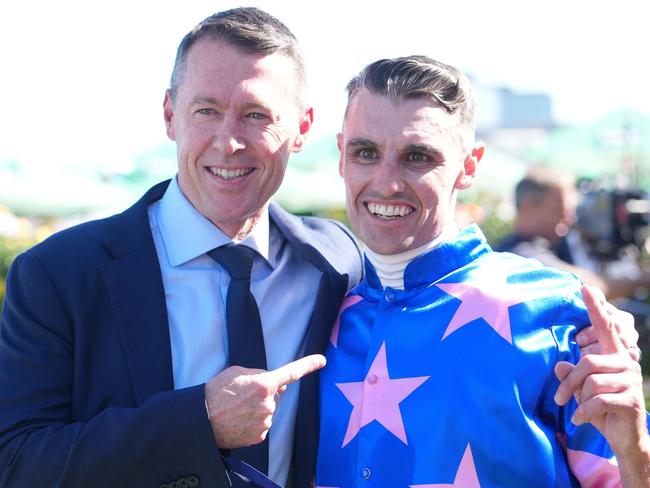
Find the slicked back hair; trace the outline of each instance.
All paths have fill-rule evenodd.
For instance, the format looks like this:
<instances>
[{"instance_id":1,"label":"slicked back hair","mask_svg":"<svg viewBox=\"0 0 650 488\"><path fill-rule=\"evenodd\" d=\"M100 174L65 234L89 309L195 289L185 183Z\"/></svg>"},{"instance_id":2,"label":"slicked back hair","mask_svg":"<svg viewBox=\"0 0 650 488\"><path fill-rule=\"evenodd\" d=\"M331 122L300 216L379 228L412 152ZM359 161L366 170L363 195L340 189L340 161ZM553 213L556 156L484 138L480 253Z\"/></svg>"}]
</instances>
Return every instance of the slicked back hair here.
<instances>
[{"instance_id":1,"label":"slicked back hair","mask_svg":"<svg viewBox=\"0 0 650 488\"><path fill-rule=\"evenodd\" d=\"M420 98L430 98L446 110L450 114L459 114L459 120L461 124L473 130L474 122L475 100L469 80L456 68L434 60L428 57L419 55L379 60L368 65L347 84L348 107L358 89L364 88L375 94L389 97L396 100Z\"/></svg>"},{"instance_id":2,"label":"slicked back hair","mask_svg":"<svg viewBox=\"0 0 650 488\"><path fill-rule=\"evenodd\" d=\"M306 83L306 77L302 51L296 38L288 28L275 17L259 9L250 7L231 9L211 15L195 26L182 40L177 49L176 57L169 88L172 101L175 101L178 88L183 80L187 56L190 49L198 40L205 38L217 41L224 41L248 54L259 54L270 55L276 53L281 53L293 61L301 94L304 90Z\"/></svg>"}]
</instances>

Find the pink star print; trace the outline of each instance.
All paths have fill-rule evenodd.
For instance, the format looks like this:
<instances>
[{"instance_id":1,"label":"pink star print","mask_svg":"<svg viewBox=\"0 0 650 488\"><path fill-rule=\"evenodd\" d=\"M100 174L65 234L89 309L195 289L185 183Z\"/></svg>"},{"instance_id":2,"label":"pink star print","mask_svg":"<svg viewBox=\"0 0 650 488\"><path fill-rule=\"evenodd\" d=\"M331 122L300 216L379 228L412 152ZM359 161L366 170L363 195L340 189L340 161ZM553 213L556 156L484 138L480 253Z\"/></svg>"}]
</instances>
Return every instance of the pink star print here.
<instances>
[{"instance_id":1,"label":"pink star print","mask_svg":"<svg viewBox=\"0 0 650 488\"><path fill-rule=\"evenodd\" d=\"M430 376L395 379L391 379L388 374L386 350L384 342L377 354L364 381L345 383L337 383L336 385L350 402L353 407L342 447L349 443L364 426L376 420L405 444L408 444L401 414L398 404L407 397Z\"/></svg>"},{"instance_id":2,"label":"pink star print","mask_svg":"<svg viewBox=\"0 0 650 488\"><path fill-rule=\"evenodd\" d=\"M497 273L490 273L490 278L477 281L470 281L459 283L441 283L436 285L447 293L461 300L461 304L456 311L443 335L442 340L458 329L478 318L482 318L502 337L512 345L511 327L509 313L510 306L524 302L533 298L530 292L524 292L521 287L506 283L506 276L501 276Z\"/></svg>"},{"instance_id":3,"label":"pink star print","mask_svg":"<svg viewBox=\"0 0 650 488\"><path fill-rule=\"evenodd\" d=\"M342 313L349 307L363 300L363 298L359 295L354 295L345 297L340 308L337 318L333 326L330 338L331 342L335 348L337 347L338 339L340 324L340 318Z\"/></svg>"},{"instance_id":4,"label":"pink star print","mask_svg":"<svg viewBox=\"0 0 650 488\"><path fill-rule=\"evenodd\" d=\"M480 488L480 484L478 478L471 450L469 443L461 459L453 484L434 484L410 485L410 488L451 488L455 487L460 488Z\"/></svg>"}]
</instances>

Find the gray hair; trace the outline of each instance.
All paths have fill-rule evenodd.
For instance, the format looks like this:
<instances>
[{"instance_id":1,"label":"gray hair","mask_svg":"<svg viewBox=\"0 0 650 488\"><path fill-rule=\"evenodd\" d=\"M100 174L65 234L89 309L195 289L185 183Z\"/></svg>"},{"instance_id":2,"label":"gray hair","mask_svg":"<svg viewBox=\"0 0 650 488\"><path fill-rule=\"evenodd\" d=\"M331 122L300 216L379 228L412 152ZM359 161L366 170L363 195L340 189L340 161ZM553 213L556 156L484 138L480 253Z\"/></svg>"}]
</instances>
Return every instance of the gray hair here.
<instances>
[{"instance_id":1,"label":"gray hair","mask_svg":"<svg viewBox=\"0 0 650 488\"><path fill-rule=\"evenodd\" d=\"M348 106L358 89L365 88L373 93L390 97L396 99L430 98L440 105L450 114L458 113L462 124L473 130L474 124L475 100L469 80L456 68L434 60L425 56L414 55L391 59L382 59L368 65L347 84Z\"/></svg>"},{"instance_id":2,"label":"gray hair","mask_svg":"<svg viewBox=\"0 0 650 488\"><path fill-rule=\"evenodd\" d=\"M261 54L270 55L276 53L281 53L293 61L301 91L303 91L306 84L305 68L301 49L296 38L290 30L276 18L258 8L236 8L214 14L208 17L195 26L182 40L178 47L174 67L172 72L169 91L172 101L174 101L179 87L183 80L187 55L190 49L199 39L206 38L225 41L248 54Z\"/></svg>"}]
</instances>

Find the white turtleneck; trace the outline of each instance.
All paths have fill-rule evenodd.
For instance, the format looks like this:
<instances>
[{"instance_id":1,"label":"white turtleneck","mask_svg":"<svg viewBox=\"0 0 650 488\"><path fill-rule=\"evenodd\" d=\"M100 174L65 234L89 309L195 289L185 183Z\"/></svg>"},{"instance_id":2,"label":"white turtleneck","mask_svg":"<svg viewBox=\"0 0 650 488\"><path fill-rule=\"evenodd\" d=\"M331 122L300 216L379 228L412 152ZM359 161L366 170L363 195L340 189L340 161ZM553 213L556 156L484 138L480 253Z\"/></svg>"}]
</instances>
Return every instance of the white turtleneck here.
<instances>
[{"instance_id":1,"label":"white turtleneck","mask_svg":"<svg viewBox=\"0 0 650 488\"><path fill-rule=\"evenodd\" d=\"M408 264L416 258L432 249L442 243L454 237L459 232L458 228L454 225L445 230L432 241L424 245L414 249L410 249L402 253L390 255L381 255L374 252L368 247L365 248L365 254L375 270L383 288L389 287L404 290L404 271Z\"/></svg>"}]
</instances>

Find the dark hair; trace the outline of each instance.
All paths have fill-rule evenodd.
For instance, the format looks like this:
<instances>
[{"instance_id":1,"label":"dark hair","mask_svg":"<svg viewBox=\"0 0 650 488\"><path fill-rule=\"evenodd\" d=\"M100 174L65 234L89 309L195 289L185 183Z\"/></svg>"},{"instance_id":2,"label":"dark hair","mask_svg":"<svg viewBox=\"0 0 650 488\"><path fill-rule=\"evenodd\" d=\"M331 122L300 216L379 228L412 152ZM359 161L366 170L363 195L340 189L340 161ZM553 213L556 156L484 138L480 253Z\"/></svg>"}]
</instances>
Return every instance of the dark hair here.
<instances>
[{"instance_id":1,"label":"dark hair","mask_svg":"<svg viewBox=\"0 0 650 488\"><path fill-rule=\"evenodd\" d=\"M297 78L302 89L306 82L304 63L301 50L296 38L284 24L269 14L257 8L236 8L211 15L194 27L182 40L178 47L174 67L172 72L169 91L173 102L183 78L187 54L192 46L199 40L203 38L209 38L213 40L223 40L249 54L259 53L269 55L275 53L283 53L295 63Z\"/></svg>"},{"instance_id":2,"label":"dark hair","mask_svg":"<svg viewBox=\"0 0 650 488\"><path fill-rule=\"evenodd\" d=\"M382 59L368 65L347 84L348 105L358 89L365 88L376 94L383 95L396 99L403 99L429 97L439 103L449 114L460 113L460 122L473 129L475 104L473 93L468 79L458 69L425 56L414 55L391 59Z\"/></svg>"},{"instance_id":3,"label":"dark hair","mask_svg":"<svg viewBox=\"0 0 650 488\"><path fill-rule=\"evenodd\" d=\"M575 181L571 175L543 165L539 165L530 168L524 177L517 184L515 188L515 204L518 211L525 201L531 201L537 204L541 204L550 190L554 189L575 188Z\"/></svg>"}]
</instances>

